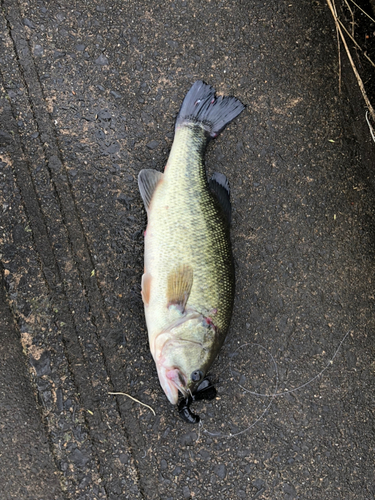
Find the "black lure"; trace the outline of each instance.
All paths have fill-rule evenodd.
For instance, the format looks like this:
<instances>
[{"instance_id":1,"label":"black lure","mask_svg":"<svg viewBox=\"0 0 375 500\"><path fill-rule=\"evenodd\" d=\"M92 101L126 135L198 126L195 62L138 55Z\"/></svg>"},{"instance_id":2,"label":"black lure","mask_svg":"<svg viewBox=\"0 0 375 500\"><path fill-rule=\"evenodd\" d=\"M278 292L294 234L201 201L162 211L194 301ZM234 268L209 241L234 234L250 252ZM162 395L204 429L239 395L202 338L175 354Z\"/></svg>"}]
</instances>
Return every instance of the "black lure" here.
<instances>
[{"instance_id":1,"label":"black lure","mask_svg":"<svg viewBox=\"0 0 375 500\"><path fill-rule=\"evenodd\" d=\"M180 417L187 423L195 424L200 422L200 417L192 412L190 408L191 403L195 401L206 400L211 400L215 398L217 393L216 389L211 385L210 381L206 377L201 383L194 394L182 399L178 405L178 409Z\"/></svg>"}]
</instances>

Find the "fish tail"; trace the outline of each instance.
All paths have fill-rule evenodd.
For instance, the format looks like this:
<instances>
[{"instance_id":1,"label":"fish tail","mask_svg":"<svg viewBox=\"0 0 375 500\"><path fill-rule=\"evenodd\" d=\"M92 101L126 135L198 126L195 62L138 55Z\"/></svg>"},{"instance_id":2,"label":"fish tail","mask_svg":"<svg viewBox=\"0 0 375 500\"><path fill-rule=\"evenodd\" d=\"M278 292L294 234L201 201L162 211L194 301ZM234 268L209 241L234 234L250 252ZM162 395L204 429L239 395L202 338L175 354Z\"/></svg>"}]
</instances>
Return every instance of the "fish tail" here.
<instances>
[{"instance_id":1,"label":"fish tail","mask_svg":"<svg viewBox=\"0 0 375 500\"><path fill-rule=\"evenodd\" d=\"M230 96L223 96L215 97L215 89L201 81L196 81L189 90L184 100L176 121L176 128L193 123L198 124L203 127L209 138L215 138L225 127L229 123L238 115L242 112L245 107L237 98Z\"/></svg>"}]
</instances>

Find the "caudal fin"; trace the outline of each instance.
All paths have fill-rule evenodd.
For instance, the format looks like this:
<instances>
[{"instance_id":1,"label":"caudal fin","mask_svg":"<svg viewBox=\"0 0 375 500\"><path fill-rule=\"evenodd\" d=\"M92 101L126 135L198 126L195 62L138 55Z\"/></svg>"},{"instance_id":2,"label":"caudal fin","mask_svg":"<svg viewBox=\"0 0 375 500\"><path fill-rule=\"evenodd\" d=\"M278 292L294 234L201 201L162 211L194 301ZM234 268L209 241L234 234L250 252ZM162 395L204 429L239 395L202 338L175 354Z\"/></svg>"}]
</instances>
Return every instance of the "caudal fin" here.
<instances>
[{"instance_id":1,"label":"caudal fin","mask_svg":"<svg viewBox=\"0 0 375 500\"><path fill-rule=\"evenodd\" d=\"M176 121L176 128L185 124L194 123L200 124L211 138L215 138L225 127L229 123L242 112L245 107L237 98L230 96L223 96L215 97L215 89L201 81L196 81L187 93L182 105Z\"/></svg>"}]
</instances>

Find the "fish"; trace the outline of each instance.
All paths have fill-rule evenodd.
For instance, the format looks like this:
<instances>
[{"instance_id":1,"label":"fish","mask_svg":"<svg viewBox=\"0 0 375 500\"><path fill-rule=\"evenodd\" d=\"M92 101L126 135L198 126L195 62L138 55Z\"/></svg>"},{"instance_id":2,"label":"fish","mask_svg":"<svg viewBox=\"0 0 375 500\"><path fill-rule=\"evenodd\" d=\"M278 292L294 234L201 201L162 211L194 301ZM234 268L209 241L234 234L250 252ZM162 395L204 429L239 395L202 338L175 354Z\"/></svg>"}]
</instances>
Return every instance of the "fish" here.
<instances>
[{"instance_id":1,"label":"fish","mask_svg":"<svg viewBox=\"0 0 375 500\"><path fill-rule=\"evenodd\" d=\"M235 278L230 236L231 207L229 182L224 174L215 172L208 181L205 167L204 158L206 147L245 107L237 98L230 96L216 96L215 88L199 80L192 85L185 97L176 120L173 144L163 173L154 169L144 169L139 172L138 179L139 190L147 213L147 226L144 235L144 272L142 278L142 296L150 349L157 371L161 387L171 404L177 405L180 393L183 399L178 408L183 419L193 423L199 421L199 417L191 413L189 406L194 399L211 399L214 394L206 376L224 341L229 327L233 309Z\"/></svg>"}]
</instances>

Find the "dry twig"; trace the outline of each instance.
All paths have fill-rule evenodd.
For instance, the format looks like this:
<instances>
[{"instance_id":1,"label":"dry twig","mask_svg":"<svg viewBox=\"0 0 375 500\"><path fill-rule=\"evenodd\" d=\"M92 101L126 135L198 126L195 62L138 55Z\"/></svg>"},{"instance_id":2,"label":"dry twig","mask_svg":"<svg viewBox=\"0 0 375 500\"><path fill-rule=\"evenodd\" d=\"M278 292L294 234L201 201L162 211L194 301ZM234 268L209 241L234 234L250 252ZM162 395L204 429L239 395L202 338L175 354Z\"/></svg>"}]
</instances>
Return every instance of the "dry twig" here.
<instances>
[{"instance_id":1,"label":"dry twig","mask_svg":"<svg viewBox=\"0 0 375 500\"><path fill-rule=\"evenodd\" d=\"M368 14L355 2L353 1L355 0L350 0L353 4L373 22L375 22L375 20Z\"/></svg>"},{"instance_id":2,"label":"dry twig","mask_svg":"<svg viewBox=\"0 0 375 500\"><path fill-rule=\"evenodd\" d=\"M343 33L340 24L337 14L335 5L334 0L327 0L327 3L330 9L334 19L336 27L346 51L349 61L351 65L356 78L363 97L368 108L371 118L375 121L375 111L371 104L370 100L369 100L362 80L354 63Z\"/></svg>"},{"instance_id":3,"label":"dry twig","mask_svg":"<svg viewBox=\"0 0 375 500\"><path fill-rule=\"evenodd\" d=\"M154 416L156 416L156 414L152 407L140 401L133 397L128 394L121 392L110 392L107 394L114 395L123 395L144 406L148 408L153 412Z\"/></svg>"}]
</instances>

